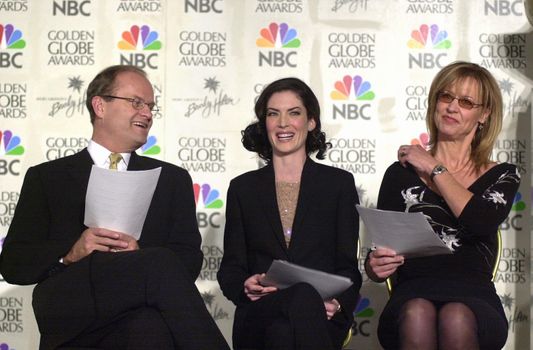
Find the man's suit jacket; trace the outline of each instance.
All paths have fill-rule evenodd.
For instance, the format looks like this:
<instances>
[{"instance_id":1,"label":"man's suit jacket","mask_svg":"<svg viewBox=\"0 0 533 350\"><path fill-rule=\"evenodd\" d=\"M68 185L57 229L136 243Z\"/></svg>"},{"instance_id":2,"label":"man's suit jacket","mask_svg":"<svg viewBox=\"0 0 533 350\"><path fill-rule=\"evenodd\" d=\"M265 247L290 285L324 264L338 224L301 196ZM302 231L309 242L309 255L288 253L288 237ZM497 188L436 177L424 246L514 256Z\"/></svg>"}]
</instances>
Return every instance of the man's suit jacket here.
<instances>
[{"instance_id":1,"label":"man's suit jacket","mask_svg":"<svg viewBox=\"0 0 533 350\"><path fill-rule=\"evenodd\" d=\"M65 256L86 228L84 224L85 196L93 160L85 148L77 154L38 165L29 169L26 174L15 213L0 256L0 272L8 283L24 285L44 282L53 283L56 276L64 269L76 269L79 279L70 281L68 285L57 284L57 297L63 300L66 316L84 315L65 324L53 324L39 321L42 315L59 312L40 302L38 293L34 293L33 303L41 335L57 334L57 327L65 327L62 332L66 339L77 334L93 320L95 313L91 293L89 264L81 264L75 263L67 267L59 263L59 258ZM191 284L195 280L201 268L202 258L200 247L201 239L196 222L194 197L191 178L185 170L171 164L132 153L127 170L143 170L161 167L161 172L138 243L141 249L149 247L165 247L175 252L190 273Z\"/></svg>"},{"instance_id":2,"label":"man's suit jacket","mask_svg":"<svg viewBox=\"0 0 533 350\"><path fill-rule=\"evenodd\" d=\"M277 204L274 171L272 164L257 170L246 173L232 180L228 191L224 245L224 254L218 274L218 279L224 295L239 307L251 302L244 293L244 281L252 275L266 272L274 259L281 259L311 268L348 277L353 281L353 286L335 298L340 302L347 320L353 320L352 313L355 307L362 281L357 262L356 252L359 224L358 216L355 205L359 202L352 175L346 171L316 163L308 158L302 172L299 196L293 225L290 246L286 246Z\"/></svg>"}]
</instances>

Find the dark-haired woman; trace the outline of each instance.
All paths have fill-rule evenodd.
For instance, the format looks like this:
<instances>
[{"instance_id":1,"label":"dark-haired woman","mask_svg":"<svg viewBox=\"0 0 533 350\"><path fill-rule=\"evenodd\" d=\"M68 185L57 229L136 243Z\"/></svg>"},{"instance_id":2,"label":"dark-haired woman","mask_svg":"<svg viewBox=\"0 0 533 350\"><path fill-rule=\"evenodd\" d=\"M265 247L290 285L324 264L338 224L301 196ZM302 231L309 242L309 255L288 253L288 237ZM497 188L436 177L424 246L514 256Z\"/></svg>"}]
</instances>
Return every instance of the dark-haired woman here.
<instances>
[{"instance_id":1,"label":"dark-haired woman","mask_svg":"<svg viewBox=\"0 0 533 350\"><path fill-rule=\"evenodd\" d=\"M255 106L256 121L243 131L243 144L247 150L255 152L268 163L264 168L243 174L232 180L228 191L224 247L224 254L218 274L218 280L224 295L236 305L233 333L234 349L295 349L316 350L339 349L353 320L352 312L356 306L361 279L356 260L356 246L358 238L358 217L355 206L358 202L353 176L345 171L316 163L309 158L310 154L318 151L317 158L322 159L329 145L321 128L319 103L311 89L298 78L285 78L269 84L260 95ZM310 285L301 283L282 290L262 285L262 278L274 259L286 260L299 265L347 277L353 281L353 286L331 299L323 301L317 291Z\"/></svg>"}]
</instances>

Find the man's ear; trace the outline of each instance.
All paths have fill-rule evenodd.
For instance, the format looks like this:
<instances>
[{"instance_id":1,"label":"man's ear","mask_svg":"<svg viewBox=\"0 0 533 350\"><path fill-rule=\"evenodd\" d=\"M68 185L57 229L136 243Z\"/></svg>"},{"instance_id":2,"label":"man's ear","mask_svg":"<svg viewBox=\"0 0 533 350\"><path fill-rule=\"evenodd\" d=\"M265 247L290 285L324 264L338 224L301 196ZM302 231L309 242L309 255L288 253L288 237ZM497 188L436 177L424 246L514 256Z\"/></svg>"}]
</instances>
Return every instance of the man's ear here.
<instances>
[{"instance_id":1,"label":"man's ear","mask_svg":"<svg viewBox=\"0 0 533 350\"><path fill-rule=\"evenodd\" d=\"M91 102L93 109L97 118L102 118L102 117L104 113L105 106L104 105L104 101L102 97L100 96L93 96Z\"/></svg>"}]
</instances>

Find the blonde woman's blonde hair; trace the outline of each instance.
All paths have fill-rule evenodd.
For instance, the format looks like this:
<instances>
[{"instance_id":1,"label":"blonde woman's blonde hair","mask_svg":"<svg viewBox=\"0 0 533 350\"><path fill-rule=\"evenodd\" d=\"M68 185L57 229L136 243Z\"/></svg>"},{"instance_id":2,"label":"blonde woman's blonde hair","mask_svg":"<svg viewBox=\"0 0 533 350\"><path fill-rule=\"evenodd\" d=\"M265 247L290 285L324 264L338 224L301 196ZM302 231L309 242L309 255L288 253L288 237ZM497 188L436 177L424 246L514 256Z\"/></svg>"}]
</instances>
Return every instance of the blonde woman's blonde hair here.
<instances>
[{"instance_id":1,"label":"blonde woman's blonde hair","mask_svg":"<svg viewBox=\"0 0 533 350\"><path fill-rule=\"evenodd\" d=\"M475 101L483 105L478 107L490 112L482 128L477 129L471 145L471 152L470 157L477 172L490 162L492 150L495 142L502 128L503 112L503 104L501 92L497 82L490 72L486 69L476 64L463 61L457 61L444 67L434 78L431 85L428 98L428 107L426 117L426 125L429 133L430 141L429 143L430 151L433 155L437 152L438 132L435 121L435 117L438 95L439 93L455 84L460 84L466 80L471 79L477 83L478 89L479 101Z\"/></svg>"}]
</instances>

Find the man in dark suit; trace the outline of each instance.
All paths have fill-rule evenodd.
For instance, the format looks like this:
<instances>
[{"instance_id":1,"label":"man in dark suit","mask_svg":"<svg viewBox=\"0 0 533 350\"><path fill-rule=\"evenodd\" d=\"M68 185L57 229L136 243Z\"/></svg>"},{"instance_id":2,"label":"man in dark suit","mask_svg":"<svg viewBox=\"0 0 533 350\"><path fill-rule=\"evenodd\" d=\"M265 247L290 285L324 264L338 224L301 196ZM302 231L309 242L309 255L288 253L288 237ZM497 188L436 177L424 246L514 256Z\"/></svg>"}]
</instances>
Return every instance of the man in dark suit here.
<instances>
[{"instance_id":1,"label":"man in dark suit","mask_svg":"<svg viewBox=\"0 0 533 350\"><path fill-rule=\"evenodd\" d=\"M152 112L155 106L153 89L143 70L131 66L112 66L99 73L90 84L87 91L87 105L93 126L93 135L88 147L77 154L28 168L14 216L0 256L0 271L7 282L22 285L37 283L33 295L33 305L41 336L40 349L53 349L59 347L95 347L108 349L228 349L226 342L207 310L194 283L202 264L201 237L197 227L191 177L186 171L172 164L136 155L135 150L145 143L152 123ZM121 170L143 170L161 167L160 175L139 240L124 233L84 225L85 197L92 164L96 166ZM109 158L111 153L121 154L117 161Z\"/></svg>"}]
</instances>

